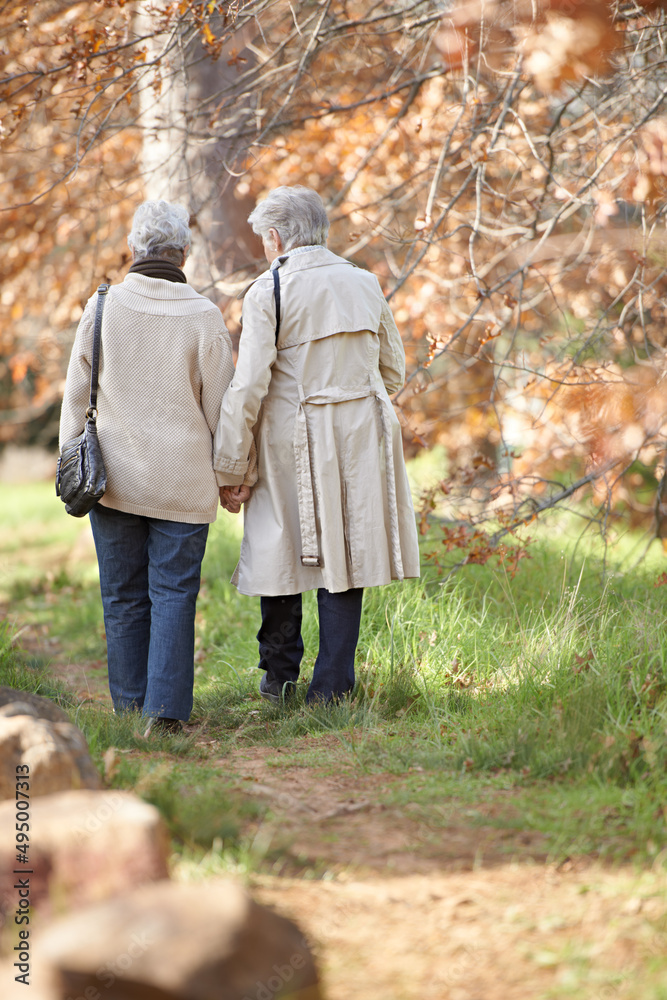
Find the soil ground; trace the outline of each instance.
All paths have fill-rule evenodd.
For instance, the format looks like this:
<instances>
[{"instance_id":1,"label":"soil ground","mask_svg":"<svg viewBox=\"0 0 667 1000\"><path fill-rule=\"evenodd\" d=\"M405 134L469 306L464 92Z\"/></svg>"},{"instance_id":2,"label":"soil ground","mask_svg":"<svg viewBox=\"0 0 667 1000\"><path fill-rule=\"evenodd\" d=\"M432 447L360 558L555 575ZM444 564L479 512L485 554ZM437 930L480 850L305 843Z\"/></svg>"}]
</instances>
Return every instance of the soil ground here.
<instances>
[{"instance_id":1,"label":"soil ground","mask_svg":"<svg viewBox=\"0 0 667 1000\"><path fill-rule=\"evenodd\" d=\"M407 807L391 804L391 792L420 776L360 772L335 735L299 739L288 748L257 746L239 748L220 760L220 766L246 794L270 802L270 817L256 830L267 856L279 857L269 874L253 874L249 880L254 897L297 921L318 955L326 1000L533 1000L566 997L572 1000L653 1000L664 996L659 969L654 979L650 968L667 952L667 877L662 867L642 872L627 864L611 868L585 857L550 864L540 834L484 824L501 805L506 814L510 792L496 792L476 806L474 823L462 806L457 822L432 827ZM104 663L66 664L44 632L27 626L18 640L26 651L51 657L51 670L83 700L108 701ZM191 726L195 741L207 736Z\"/></svg>"},{"instance_id":2,"label":"soil ground","mask_svg":"<svg viewBox=\"0 0 667 1000\"><path fill-rule=\"evenodd\" d=\"M255 877L252 882L255 897L298 921L319 954L328 1000L414 1000L525 1000L545 997L638 997L636 976L655 955L664 954L666 939L660 932L666 911L666 878L650 874L644 882L629 865L610 870L587 858L569 859L558 866L548 863L538 834L460 823L447 828L430 829L401 810L378 801L389 785L406 780L392 775L361 775L343 767L330 771L292 763L295 753L310 751L310 740L300 740L288 753L266 748L236 751L230 764L249 793L271 797L276 837L287 844L294 862L326 865L323 876L316 881L282 876ZM491 814L496 804L491 800L481 808ZM332 737L331 753L335 756L337 741Z\"/></svg>"}]
</instances>

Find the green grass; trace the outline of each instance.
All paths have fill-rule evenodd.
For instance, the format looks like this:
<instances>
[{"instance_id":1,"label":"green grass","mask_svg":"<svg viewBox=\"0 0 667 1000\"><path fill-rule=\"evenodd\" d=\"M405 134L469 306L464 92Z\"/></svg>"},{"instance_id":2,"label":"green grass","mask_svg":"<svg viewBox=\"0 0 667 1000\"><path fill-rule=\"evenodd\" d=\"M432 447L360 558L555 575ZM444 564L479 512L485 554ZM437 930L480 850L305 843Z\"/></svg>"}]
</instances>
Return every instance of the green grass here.
<instances>
[{"instance_id":1,"label":"green grass","mask_svg":"<svg viewBox=\"0 0 667 1000\"><path fill-rule=\"evenodd\" d=\"M65 643L72 660L105 659L104 634L93 545L88 519L78 519L67 516L50 483L36 483L23 486L0 484L0 604L6 605L9 624L29 621L32 626L41 627L55 640ZM33 665L44 666L48 659L39 656Z\"/></svg>"},{"instance_id":2,"label":"green grass","mask_svg":"<svg viewBox=\"0 0 667 1000\"><path fill-rule=\"evenodd\" d=\"M67 710L73 711L76 707L75 701L64 685L53 678L45 667L37 667L31 659L26 657L17 645L16 638L7 622L0 622L0 685L5 686L21 691L31 692L53 700Z\"/></svg>"},{"instance_id":3,"label":"green grass","mask_svg":"<svg viewBox=\"0 0 667 1000\"><path fill-rule=\"evenodd\" d=\"M146 801L156 806L162 814L179 851L185 848L196 853L198 848L211 849L215 843L218 851L239 846L242 827L250 821L262 816L264 811L258 803L230 787L219 767L202 766L199 762L166 760L158 758L153 760L123 759L109 780L113 788L133 788Z\"/></svg>"},{"instance_id":4,"label":"green grass","mask_svg":"<svg viewBox=\"0 0 667 1000\"><path fill-rule=\"evenodd\" d=\"M238 551L241 523L225 514L211 530L199 603L194 721L205 738L164 737L147 756L134 718L118 718L97 706L77 706L49 680L48 662L34 657L22 660L12 648L0 664L0 682L56 695L85 732L100 770L109 746L135 754L113 777L123 787L134 787L164 812L180 851L195 851L223 841L239 854L249 848L243 832L253 820L219 759L237 747L289 747L297 737L334 736L349 765L363 773L388 772L402 777L385 798L403 805L435 831L451 822L451 808L467 807L470 821L540 832L553 856L585 852L610 857L654 858L667 845L667 648L664 619L665 588L654 586L664 567L664 556L653 550L639 563L640 541L628 533L605 552L594 538L580 539L571 520L559 514L544 522L514 578L491 566L469 566L443 585L432 569L422 579L366 592L357 662L358 686L352 699L330 709L307 709L303 701L318 642L314 595L304 598L304 675L294 705L285 710L268 706L258 698L255 635L259 622L259 600L241 597L229 582ZM0 551L4 600L11 600L10 620L37 622L62 644L70 658L104 657L103 630L92 550L81 544L86 525L65 516L58 501L40 487L23 488L12 504L2 503ZM326 769L330 754L325 742L309 751L311 765ZM209 800L224 802L228 822L203 806ZM194 784L201 792L184 798L182 788ZM492 811L475 809L489 800L498 804Z\"/></svg>"}]
</instances>

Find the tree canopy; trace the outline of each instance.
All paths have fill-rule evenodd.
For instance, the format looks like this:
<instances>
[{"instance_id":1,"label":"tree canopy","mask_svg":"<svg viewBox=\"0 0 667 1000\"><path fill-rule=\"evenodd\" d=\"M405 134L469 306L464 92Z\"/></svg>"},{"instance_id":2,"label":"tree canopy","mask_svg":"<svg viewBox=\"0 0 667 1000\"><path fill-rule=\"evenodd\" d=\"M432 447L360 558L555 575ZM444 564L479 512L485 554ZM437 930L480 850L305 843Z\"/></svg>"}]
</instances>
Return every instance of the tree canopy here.
<instances>
[{"instance_id":1,"label":"tree canopy","mask_svg":"<svg viewBox=\"0 0 667 1000\"><path fill-rule=\"evenodd\" d=\"M218 301L233 333L238 334L239 290L262 267L259 247L244 222L255 201L278 184L305 183L322 193L332 221L331 248L378 273L404 338L410 374L397 398L409 451L444 446L442 476L425 503L455 519L501 518L500 533L589 487L602 521L618 512L667 535L667 496L663 497L667 414L665 305L667 252L664 235L667 155L665 24L662 4L589 0L472 0L468 3L293 0L144 2L47 0L27 4L0 2L0 116L3 278L0 296L0 374L3 440L52 440L69 346L83 304L100 280L119 280L128 261L125 238L132 212L141 198L165 196L188 204L197 236L193 262L195 285ZM444 550L470 543L471 531L447 528Z\"/></svg>"}]
</instances>

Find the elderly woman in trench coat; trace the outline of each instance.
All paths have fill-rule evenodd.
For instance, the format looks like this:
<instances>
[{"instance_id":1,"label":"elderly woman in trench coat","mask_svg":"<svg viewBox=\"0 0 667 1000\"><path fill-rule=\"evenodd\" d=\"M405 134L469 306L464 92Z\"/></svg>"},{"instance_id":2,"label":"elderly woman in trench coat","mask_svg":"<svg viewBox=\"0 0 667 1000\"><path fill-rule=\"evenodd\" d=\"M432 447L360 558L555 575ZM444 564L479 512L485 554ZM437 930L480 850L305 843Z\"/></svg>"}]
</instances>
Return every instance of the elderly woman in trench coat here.
<instances>
[{"instance_id":1,"label":"elderly woman in trench coat","mask_svg":"<svg viewBox=\"0 0 667 1000\"><path fill-rule=\"evenodd\" d=\"M258 634L261 671L260 695L276 704L293 693L303 655L301 593L317 589L320 633L318 654L306 702L331 701L351 691L355 683L354 664L364 589L420 575L416 525L402 451L400 426L388 395L404 385L405 359L401 339L376 277L326 249L329 221L318 193L301 186L277 188L254 209L248 221L262 240L270 268L257 278L245 295L237 369L224 398L215 439L214 458L223 505L235 512L251 492L243 484L254 442L257 450L258 480L246 505L240 560L232 580L243 594L261 596L262 625Z\"/></svg>"}]
</instances>

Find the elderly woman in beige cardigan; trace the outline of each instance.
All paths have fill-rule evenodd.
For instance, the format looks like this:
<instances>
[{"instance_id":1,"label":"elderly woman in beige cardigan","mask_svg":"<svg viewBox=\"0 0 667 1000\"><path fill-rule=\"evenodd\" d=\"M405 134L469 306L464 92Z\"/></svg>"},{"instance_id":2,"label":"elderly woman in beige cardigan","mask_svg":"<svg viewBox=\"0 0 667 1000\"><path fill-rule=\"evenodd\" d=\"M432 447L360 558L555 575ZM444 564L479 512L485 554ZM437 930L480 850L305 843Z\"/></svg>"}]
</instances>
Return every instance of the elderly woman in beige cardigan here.
<instances>
[{"instance_id":1,"label":"elderly woman in beige cardigan","mask_svg":"<svg viewBox=\"0 0 667 1000\"><path fill-rule=\"evenodd\" d=\"M354 664L364 589L419 575L417 532L403 456L400 427L388 394L397 391L404 382L405 360L401 339L376 277L326 249L329 222L319 195L306 187L284 187L275 190L250 214L249 221L262 240L270 268L255 281L244 298L242 334L236 372L224 398L215 439L214 464L220 480L227 480L222 502L234 511L251 491L240 485L247 473L253 440L257 447L258 481L245 505L245 526L240 558L233 580L242 594L261 595L262 626L258 632L262 696L276 703L293 692L303 652L301 633L301 593L317 589L320 631L319 649L306 701L329 701L350 692L355 684ZM280 309L278 334L274 270L278 269Z\"/></svg>"},{"instance_id":2,"label":"elderly woman in beige cardigan","mask_svg":"<svg viewBox=\"0 0 667 1000\"><path fill-rule=\"evenodd\" d=\"M103 315L98 400L98 433L107 473L107 492L90 513L99 566L106 635L110 689L115 711L137 710L146 716L148 732L177 731L190 714L193 697L195 608L209 523L216 519L220 487L212 463L213 439L223 395L233 375L231 343L219 309L190 286L182 269L191 243L187 209L163 201L145 201L136 211L128 240L134 260L123 281L110 287ZM60 426L61 444L82 432L88 401L96 294L87 303L78 328L68 370Z\"/></svg>"}]
</instances>

